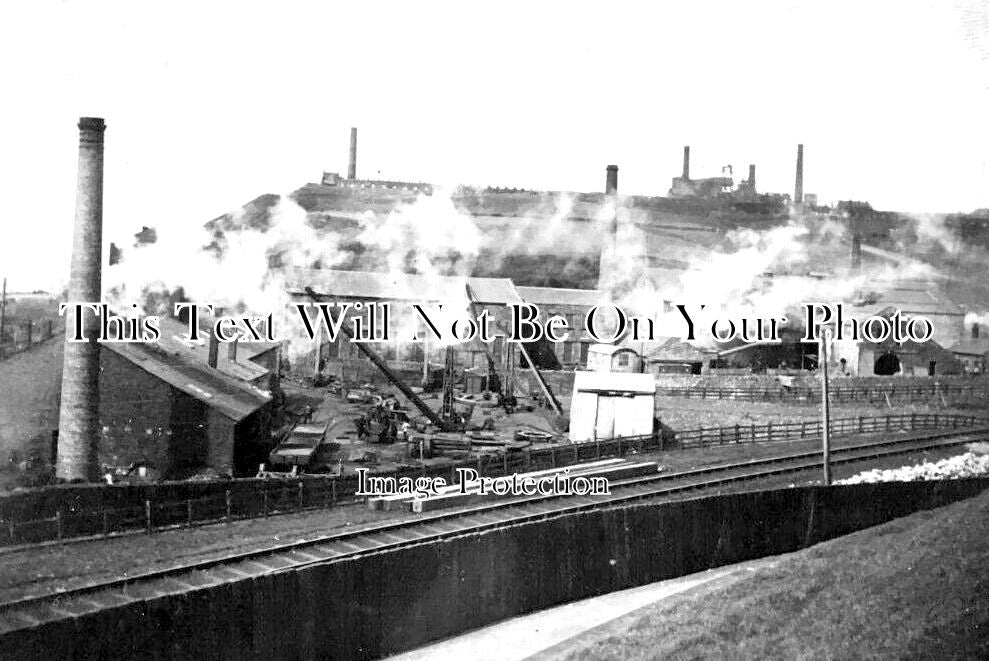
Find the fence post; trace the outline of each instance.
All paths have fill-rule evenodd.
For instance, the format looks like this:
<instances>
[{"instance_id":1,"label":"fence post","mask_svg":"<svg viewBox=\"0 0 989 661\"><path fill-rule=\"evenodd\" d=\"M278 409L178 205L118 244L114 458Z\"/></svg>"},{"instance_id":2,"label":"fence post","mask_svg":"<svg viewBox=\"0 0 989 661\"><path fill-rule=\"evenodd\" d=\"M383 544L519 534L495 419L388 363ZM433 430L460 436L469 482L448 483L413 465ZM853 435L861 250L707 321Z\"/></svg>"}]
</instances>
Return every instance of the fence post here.
<instances>
[{"instance_id":1,"label":"fence post","mask_svg":"<svg viewBox=\"0 0 989 661\"><path fill-rule=\"evenodd\" d=\"M771 423L767 423L767 442L771 442L772 440L772 423L770 422Z\"/></svg>"},{"instance_id":2,"label":"fence post","mask_svg":"<svg viewBox=\"0 0 989 661\"><path fill-rule=\"evenodd\" d=\"M60 507L56 511L56 539L61 540L63 536L63 532L62 511Z\"/></svg>"},{"instance_id":3,"label":"fence post","mask_svg":"<svg viewBox=\"0 0 989 661\"><path fill-rule=\"evenodd\" d=\"M735 436L734 441L736 444L740 442L740 426L737 422L735 425Z\"/></svg>"},{"instance_id":4,"label":"fence post","mask_svg":"<svg viewBox=\"0 0 989 661\"><path fill-rule=\"evenodd\" d=\"M231 519L231 492L228 488L225 492L225 521L229 523Z\"/></svg>"},{"instance_id":5,"label":"fence post","mask_svg":"<svg viewBox=\"0 0 989 661\"><path fill-rule=\"evenodd\" d=\"M151 504L150 500L145 500L145 508L146 530L149 535L152 531L152 517Z\"/></svg>"},{"instance_id":6,"label":"fence post","mask_svg":"<svg viewBox=\"0 0 989 661\"><path fill-rule=\"evenodd\" d=\"M858 421L858 431L861 435L864 431L864 420L863 416L860 415Z\"/></svg>"},{"instance_id":7,"label":"fence post","mask_svg":"<svg viewBox=\"0 0 989 661\"><path fill-rule=\"evenodd\" d=\"M298 483L298 509L301 510L304 508L304 482L301 478Z\"/></svg>"},{"instance_id":8,"label":"fence post","mask_svg":"<svg viewBox=\"0 0 989 661\"><path fill-rule=\"evenodd\" d=\"M262 504L263 516L266 517L268 516L268 492L266 486L262 490Z\"/></svg>"},{"instance_id":9,"label":"fence post","mask_svg":"<svg viewBox=\"0 0 989 661\"><path fill-rule=\"evenodd\" d=\"M719 434L719 444L722 445L724 444L724 428L720 426L718 430Z\"/></svg>"},{"instance_id":10,"label":"fence post","mask_svg":"<svg viewBox=\"0 0 989 661\"><path fill-rule=\"evenodd\" d=\"M911 412L911 416L910 421L911 419L910 426L911 430L914 430L916 427L916 414Z\"/></svg>"},{"instance_id":11,"label":"fence post","mask_svg":"<svg viewBox=\"0 0 989 661\"><path fill-rule=\"evenodd\" d=\"M337 481L335 478L331 480L331 504L335 504L337 500Z\"/></svg>"},{"instance_id":12,"label":"fence post","mask_svg":"<svg viewBox=\"0 0 989 661\"><path fill-rule=\"evenodd\" d=\"M753 422L750 426L751 438L751 442L755 444L756 438L755 424Z\"/></svg>"},{"instance_id":13,"label":"fence post","mask_svg":"<svg viewBox=\"0 0 989 661\"><path fill-rule=\"evenodd\" d=\"M193 519L193 506L191 498L187 500L187 526L191 527Z\"/></svg>"},{"instance_id":14,"label":"fence post","mask_svg":"<svg viewBox=\"0 0 989 661\"><path fill-rule=\"evenodd\" d=\"M801 438L805 438L806 428L806 421L802 421L801 424Z\"/></svg>"}]
</instances>

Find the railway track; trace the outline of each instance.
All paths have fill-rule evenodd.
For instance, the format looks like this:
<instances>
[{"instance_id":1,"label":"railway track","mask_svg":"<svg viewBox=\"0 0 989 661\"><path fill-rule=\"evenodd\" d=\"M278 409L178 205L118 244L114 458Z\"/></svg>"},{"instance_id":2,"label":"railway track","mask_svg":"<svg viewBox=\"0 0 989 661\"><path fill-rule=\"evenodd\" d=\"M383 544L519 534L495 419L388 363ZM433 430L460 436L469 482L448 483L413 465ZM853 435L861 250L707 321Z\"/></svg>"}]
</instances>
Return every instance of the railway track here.
<instances>
[{"instance_id":1,"label":"railway track","mask_svg":"<svg viewBox=\"0 0 989 661\"><path fill-rule=\"evenodd\" d=\"M675 473L663 473L613 482L609 496L540 496L510 499L356 528L345 532L235 553L203 561L196 561L135 575L81 585L60 592L21 597L0 603L0 635L47 621L61 619L149 598L186 592L254 577L423 543L562 515L682 494L716 491L729 485L821 468L819 452L801 452L734 464L715 466ZM989 428L959 430L865 443L832 450L831 464L856 462L989 439Z\"/></svg>"}]
</instances>

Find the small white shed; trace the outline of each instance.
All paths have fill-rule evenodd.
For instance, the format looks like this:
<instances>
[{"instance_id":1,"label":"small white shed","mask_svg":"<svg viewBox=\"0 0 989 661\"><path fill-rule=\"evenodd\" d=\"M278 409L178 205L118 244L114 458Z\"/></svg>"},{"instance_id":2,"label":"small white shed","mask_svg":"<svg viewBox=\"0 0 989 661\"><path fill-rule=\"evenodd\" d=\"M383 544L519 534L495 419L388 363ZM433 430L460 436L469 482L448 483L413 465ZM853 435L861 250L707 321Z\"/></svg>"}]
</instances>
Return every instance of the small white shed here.
<instances>
[{"instance_id":1,"label":"small white shed","mask_svg":"<svg viewBox=\"0 0 989 661\"><path fill-rule=\"evenodd\" d=\"M574 386L570 412L570 442L576 442L611 439L618 437L638 436L651 434L653 430L656 385L653 374L579 371L575 373Z\"/></svg>"}]
</instances>

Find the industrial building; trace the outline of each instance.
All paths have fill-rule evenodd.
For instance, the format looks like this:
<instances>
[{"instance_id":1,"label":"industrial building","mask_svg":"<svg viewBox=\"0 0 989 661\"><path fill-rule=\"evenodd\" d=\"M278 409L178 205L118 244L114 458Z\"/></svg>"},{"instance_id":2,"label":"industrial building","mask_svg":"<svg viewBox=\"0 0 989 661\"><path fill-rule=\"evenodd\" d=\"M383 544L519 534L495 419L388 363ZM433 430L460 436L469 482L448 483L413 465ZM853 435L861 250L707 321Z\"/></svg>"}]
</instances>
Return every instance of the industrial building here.
<instances>
[{"instance_id":1,"label":"industrial building","mask_svg":"<svg viewBox=\"0 0 989 661\"><path fill-rule=\"evenodd\" d=\"M208 342L194 343L180 339L187 327L173 320L162 319L162 339L155 344L109 343L101 345L98 388L99 466L115 473L141 464L160 477L179 478L206 471L231 475L253 473L264 458L270 438L272 405L279 388L277 369L280 347L269 344L241 344L234 355L234 344L216 348L212 367ZM64 343L48 342L0 362L0 379L5 395L0 402L0 416L9 423L0 431L3 446L27 445L41 461L48 463L51 437L58 427L59 387L63 370Z\"/></svg>"},{"instance_id":2,"label":"industrial building","mask_svg":"<svg viewBox=\"0 0 989 661\"><path fill-rule=\"evenodd\" d=\"M587 333L585 325L587 314L593 307L606 301L606 294L598 290L587 290L562 288L516 286L516 290L524 301L538 306L542 316L547 317L560 315L566 319L571 330L566 341L554 344L556 356L562 369L570 369L587 367L589 351L594 341Z\"/></svg>"},{"instance_id":3,"label":"industrial building","mask_svg":"<svg viewBox=\"0 0 989 661\"><path fill-rule=\"evenodd\" d=\"M949 348L954 357L961 362L963 369L966 373L975 375L984 374L989 370L989 338L981 335L980 323L974 322L971 327L971 335Z\"/></svg>"},{"instance_id":4,"label":"industrial building","mask_svg":"<svg viewBox=\"0 0 989 661\"><path fill-rule=\"evenodd\" d=\"M643 358L646 365L646 371L652 374L678 374L699 375L707 372L711 362L716 359L717 351L698 347L679 338L668 338L646 352Z\"/></svg>"}]
</instances>

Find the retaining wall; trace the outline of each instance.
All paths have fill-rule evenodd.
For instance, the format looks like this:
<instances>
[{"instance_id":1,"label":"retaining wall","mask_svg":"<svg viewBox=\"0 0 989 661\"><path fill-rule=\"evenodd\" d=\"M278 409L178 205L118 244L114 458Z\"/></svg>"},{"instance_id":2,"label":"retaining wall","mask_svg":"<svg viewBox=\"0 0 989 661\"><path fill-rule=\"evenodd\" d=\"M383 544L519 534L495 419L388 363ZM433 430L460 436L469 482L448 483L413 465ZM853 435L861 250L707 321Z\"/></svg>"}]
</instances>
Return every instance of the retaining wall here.
<instances>
[{"instance_id":1,"label":"retaining wall","mask_svg":"<svg viewBox=\"0 0 989 661\"><path fill-rule=\"evenodd\" d=\"M923 509L937 507L989 489L989 478L938 482L893 483L791 489L728 495L662 504L646 504L569 515L436 542L196 589L179 595L150 595L138 602L90 612L6 634L0 645L11 658L131 658L135 656L250 659L306 658L373 659L510 617L557 604L732 563L791 551Z\"/></svg>"}]
</instances>

